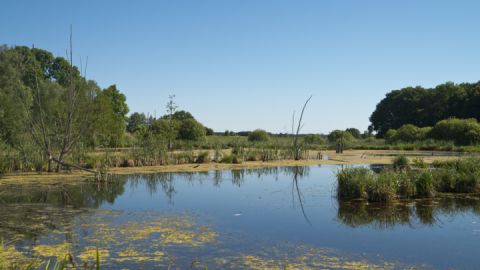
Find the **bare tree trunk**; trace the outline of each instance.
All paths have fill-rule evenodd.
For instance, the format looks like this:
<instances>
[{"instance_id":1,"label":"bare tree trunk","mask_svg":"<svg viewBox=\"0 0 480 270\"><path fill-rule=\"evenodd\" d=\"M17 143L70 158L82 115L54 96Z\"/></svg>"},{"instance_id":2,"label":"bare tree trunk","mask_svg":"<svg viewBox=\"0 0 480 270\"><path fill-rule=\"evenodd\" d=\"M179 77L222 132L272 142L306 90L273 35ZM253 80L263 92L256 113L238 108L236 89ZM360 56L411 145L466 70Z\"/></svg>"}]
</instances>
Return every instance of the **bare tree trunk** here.
<instances>
[{"instance_id":1,"label":"bare tree trunk","mask_svg":"<svg viewBox=\"0 0 480 270\"><path fill-rule=\"evenodd\" d=\"M302 109L298 124L296 132L294 136L293 148L294 154L294 158L295 160L299 160L301 157L301 147L299 146L298 139L299 133L302 127L303 127L302 122L304 112L306 107L312 96L310 96L306 101Z\"/></svg>"}]
</instances>

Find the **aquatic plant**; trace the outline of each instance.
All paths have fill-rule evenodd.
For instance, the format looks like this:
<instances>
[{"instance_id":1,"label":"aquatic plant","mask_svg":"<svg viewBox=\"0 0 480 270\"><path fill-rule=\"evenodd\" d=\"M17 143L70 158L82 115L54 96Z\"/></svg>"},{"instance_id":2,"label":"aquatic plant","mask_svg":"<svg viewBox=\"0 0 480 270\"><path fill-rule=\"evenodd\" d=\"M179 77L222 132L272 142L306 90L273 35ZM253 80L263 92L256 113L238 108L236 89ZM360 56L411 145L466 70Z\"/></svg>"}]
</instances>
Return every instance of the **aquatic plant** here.
<instances>
[{"instance_id":1,"label":"aquatic plant","mask_svg":"<svg viewBox=\"0 0 480 270\"><path fill-rule=\"evenodd\" d=\"M409 167L409 162L408 158L404 155L400 155L395 158L394 158L392 163L395 170L399 170L408 169Z\"/></svg>"},{"instance_id":2,"label":"aquatic plant","mask_svg":"<svg viewBox=\"0 0 480 270\"><path fill-rule=\"evenodd\" d=\"M374 173L370 170L366 168L360 167L354 168L350 167L341 170L337 172L337 180L338 184L337 191L337 195L339 198L350 199L358 199L360 198L367 199L368 195L366 191L368 186L374 181Z\"/></svg>"},{"instance_id":3,"label":"aquatic plant","mask_svg":"<svg viewBox=\"0 0 480 270\"><path fill-rule=\"evenodd\" d=\"M367 184L365 188L368 195L368 200L373 202L390 201L396 198L397 194L398 186L398 174L392 171L388 170L383 170L371 180L367 181L366 184Z\"/></svg>"},{"instance_id":4,"label":"aquatic plant","mask_svg":"<svg viewBox=\"0 0 480 270\"><path fill-rule=\"evenodd\" d=\"M384 169L380 173L376 174L365 168L360 167L343 169L337 172L337 184L338 182L337 194L339 198L348 199L366 199L370 201L390 201L396 198L419 198L432 197L439 193L451 192L452 193L476 193L480 192L480 158L469 158L452 161L435 162L432 169L422 165L422 166L407 170L400 169L394 170Z\"/></svg>"}]
</instances>

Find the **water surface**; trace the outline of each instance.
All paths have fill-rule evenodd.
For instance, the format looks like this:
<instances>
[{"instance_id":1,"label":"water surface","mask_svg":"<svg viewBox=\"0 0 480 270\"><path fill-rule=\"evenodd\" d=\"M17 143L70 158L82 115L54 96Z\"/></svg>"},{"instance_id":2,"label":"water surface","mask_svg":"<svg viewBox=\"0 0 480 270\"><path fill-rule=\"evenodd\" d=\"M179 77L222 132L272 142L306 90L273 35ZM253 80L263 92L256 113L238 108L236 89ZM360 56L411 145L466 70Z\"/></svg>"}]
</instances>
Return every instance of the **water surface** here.
<instances>
[{"instance_id":1,"label":"water surface","mask_svg":"<svg viewBox=\"0 0 480 270\"><path fill-rule=\"evenodd\" d=\"M327 268L354 269L393 268L475 269L480 263L480 199L474 196L458 198L452 197L385 204L370 204L358 202L339 202L335 197L335 173L340 167L333 165L307 167L284 167L250 170L216 171L205 173L168 173L122 177L109 184L90 183L36 186L10 185L0 189L0 237L24 257L51 258L66 250L73 255L76 264L93 263L96 246L100 251L103 267L107 269L129 268L133 269L172 268L188 269L208 265L208 269L289 269L316 269Z\"/></svg>"}]
</instances>

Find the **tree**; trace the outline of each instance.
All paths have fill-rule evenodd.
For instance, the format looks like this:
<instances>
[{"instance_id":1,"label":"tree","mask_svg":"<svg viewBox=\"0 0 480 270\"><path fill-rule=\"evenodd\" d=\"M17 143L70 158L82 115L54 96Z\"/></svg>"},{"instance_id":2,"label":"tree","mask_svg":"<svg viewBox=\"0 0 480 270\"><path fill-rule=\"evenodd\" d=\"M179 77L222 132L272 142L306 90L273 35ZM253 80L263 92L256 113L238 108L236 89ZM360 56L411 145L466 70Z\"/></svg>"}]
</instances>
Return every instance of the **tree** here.
<instances>
[{"instance_id":1,"label":"tree","mask_svg":"<svg viewBox=\"0 0 480 270\"><path fill-rule=\"evenodd\" d=\"M318 134L307 134L309 135L305 135L304 138L303 137L305 143L311 145L316 145L323 144L325 142L322 136Z\"/></svg>"},{"instance_id":2,"label":"tree","mask_svg":"<svg viewBox=\"0 0 480 270\"><path fill-rule=\"evenodd\" d=\"M303 127L302 122L303 116L305 109L312 97L311 95L306 101L304 104L303 108L302 108L296 131L293 136L293 155L295 160L299 160L301 157L302 147L298 140L300 131ZM295 112L292 117L292 135L294 131L295 121Z\"/></svg>"},{"instance_id":3,"label":"tree","mask_svg":"<svg viewBox=\"0 0 480 270\"><path fill-rule=\"evenodd\" d=\"M174 106L175 107L171 107L166 111L171 110L174 112L163 116L162 118L167 119L169 118L181 121L183 120L190 119L195 119L191 113L183 110L177 111L176 110L177 106L174 104L176 103L170 103L173 102L171 99L167 105L167 107L172 105L173 104ZM169 96L172 98L175 96Z\"/></svg>"},{"instance_id":4,"label":"tree","mask_svg":"<svg viewBox=\"0 0 480 270\"><path fill-rule=\"evenodd\" d=\"M188 118L180 122L181 123L178 131L178 135L177 138L183 140L197 141L203 139L204 139L206 133L205 128L201 123L192 118Z\"/></svg>"},{"instance_id":5,"label":"tree","mask_svg":"<svg viewBox=\"0 0 480 270\"><path fill-rule=\"evenodd\" d=\"M178 107L174 101L175 95L170 95L166 106L167 112L167 117L168 124L165 133L168 143L168 149L172 149L173 145L173 141L176 137L178 132L177 128L178 128L177 120L174 117L175 112Z\"/></svg>"},{"instance_id":6,"label":"tree","mask_svg":"<svg viewBox=\"0 0 480 270\"><path fill-rule=\"evenodd\" d=\"M362 135L361 134L359 130L355 128L347 128L345 131L350 133L355 139L360 139Z\"/></svg>"},{"instance_id":7,"label":"tree","mask_svg":"<svg viewBox=\"0 0 480 270\"><path fill-rule=\"evenodd\" d=\"M370 117L373 130L377 131L377 136L383 137L389 129L397 129L406 124L412 124L418 127L422 127L433 126L439 121L452 117L461 118L474 118L480 121L480 82L456 84L448 82L432 88L410 87L392 91L385 96L377 105L375 110Z\"/></svg>"},{"instance_id":8,"label":"tree","mask_svg":"<svg viewBox=\"0 0 480 270\"><path fill-rule=\"evenodd\" d=\"M148 125L147 118L144 113L141 113L135 112L129 116L127 123L127 128L126 128L128 132L133 133L141 126L146 126Z\"/></svg>"},{"instance_id":9,"label":"tree","mask_svg":"<svg viewBox=\"0 0 480 270\"><path fill-rule=\"evenodd\" d=\"M270 140L270 135L264 130L260 129L256 129L249 134L248 139L249 141L254 142L265 142Z\"/></svg>"},{"instance_id":10,"label":"tree","mask_svg":"<svg viewBox=\"0 0 480 270\"><path fill-rule=\"evenodd\" d=\"M95 100L97 104L98 113L100 117L98 119L97 135L99 138L102 145L112 147L118 147L122 145L126 127L127 119L126 115L129 110L128 106L126 103L126 97L117 89L116 85L112 85L99 93Z\"/></svg>"},{"instance_id":11,"label":"tree","mask_svg":"<svg viewBox=\"0 0 480 270\"><path fill-rule=\"evenodd\" d=\"M124 96L114 88L107 89L104 94L94 81L90 81L81 76L80 71L73 64L72 39L70 39L69 60L54 56L49 52L37 48L19 47L3 49L0 53L0 138L10 146L22 152L23 146L32 144L48 161L48 169L51 170L52 161L57 163L57 172L63 165L76 166L65 161L68 157L90 143L94 137L102 132L98 123L111 121L112 126L125 126L124 111L128 111ZM113 133L111 128L108 132Z\"/></svg>"},{"instance_id":12,"label":"tree","mask_svg":"<svg viewBox=\"0 0 480 270\"><path fill-rule=\"evenodd\" d=\"M329 142L334 143L346 143L350 142L354 140L354 137L349 132L341 130L335 130L331 132L330 132L327 137Z\"/></svg>"},{"instance_id":13,"label":"tree","mask_svg":"<svg viewBox=\"0 0 480 270\"><path fill-rule=\"evenodd\" d=\"M206 136L210 136L214 135L214 130L210 128L206 127L205 126L205 130Z\"/></svg>"}]
</instances>

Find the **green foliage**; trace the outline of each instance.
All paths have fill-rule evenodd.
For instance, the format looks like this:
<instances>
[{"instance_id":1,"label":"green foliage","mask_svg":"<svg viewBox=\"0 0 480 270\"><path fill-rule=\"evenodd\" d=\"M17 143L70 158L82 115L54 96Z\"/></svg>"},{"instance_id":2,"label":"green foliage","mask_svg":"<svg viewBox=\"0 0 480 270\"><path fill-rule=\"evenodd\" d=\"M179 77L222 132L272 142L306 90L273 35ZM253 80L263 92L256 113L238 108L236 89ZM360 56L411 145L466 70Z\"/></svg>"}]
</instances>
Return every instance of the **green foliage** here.
<instances>
[{"instance_id":1,"label":"green foliage","mask_svg":"<svg viewBox=\"0 0 480 270\"><path fill-rule=\"evenodd\" d=\"M423 170L425 171L421 171L417 177L415 182L416 186L416 193L418 197L433 197L434 193L435 193L434 184L434 180L433 176L431 172L427 170Z\"/></svg>"},{"instance_id":2,"label":"green foliage","mask_svg":"<svg viewBox=\"0 0 480 270\"><path fill-rule=\"evenodd\" d=\"M368 198L366 187L371 184L374 180L374 175L372 171L366 168L360 167L353 168L346 168L341 170L337 172L337 180L338 184L337 191L337 197L345 199L358 199L362 198L364 199Z\"/></svg>"},{"instance_id":3,"label":"green foliage","mask_svg":"<svg viewBox=\"0 0 480 270\"><path fill-rule=\"evenodd\" d=\"M181 121L178 131L178 133L177 138L183 140L197 141L200 140L204 139L206 131L204 126L193 118L188 118L186 119Z\"/></svg>"},{"instance_id":4,"label":"green foliage","mask_svg":"<svg viewBox=\"0 0 480 270\"><path fill-rule=\"evenodd\" d=\"M80 75L78 69L63 58L54 56L49 52L40 49L23 47L4 48L0 53L0 140L4 142L18 153L24 156L27 154L25 145L32 146L29 152L42 153L43 157L52 156L61 161L74 156L79 144L90 146L95 146L97 140L108 146L120 146L125 128L125 115L128 110L124 96L113 86L103 91L98 87L94 81L88 81ZM32 158L28 158L30 163L39 163ZM35 164L37 170L44 164ZM23 170L30 166L22 166Z\"/></svg>"},{"instance_id":5,"label":"green foliage","mask_svg":"<svg viewBox=\"0 0 480 270\"><path fill-rule=\"evenodd\" d=\"M204 151L204 152L199 153L195 161L195 163L206 163L210 162L210 155L208 151Z\"/></svg>"},{"instance_id":6,"label":"green foliage","mask_svg":"<svg viewBox=\"0 0 480 270\"><path fill-rule=\"evenodd\" d=\"M305 135L303 138L304 143L308 145L320 145L325 143L325 141L321 135L317 134L307 134L309 135Z\"/></svg>"},{"instance_id":7,"label":"green foliage","mask_svg":"<svg viewBox=\"0 0 480 270\"><path fill-rule=\"evenodd\" d=\"M241 162L241 161L238 157L237 155L231 154L233 155L228 155L223 157L220 162L223 163L236 164L240 164Z\"/></svg>"},{"instance_id":8,"label":"green foliage","mask_svg":"<svg viewBox=\"0 0 480 270\"><path fill-rule=\"evenodd\" d=\"M425 142L432 145L433 148L450 141L453 142L457 145L474 145L480 143L480 124L474 119L461 119L451 118L446 120L438 121L433 128L429 127L420 128L410 124L403 125L398 129L390 129L385 135L385 141L390 144L407 143Z\"/></svg>"},{"instance_id":9,"label":"green foliage","mask_svg":"<svg viewBox=\"0 0 480 270\"><path fill-rule=\"evenodd\" d=\"M214 130L210 128L206 127L205 128L205 135L208 136L213 136L214 134Z\"/></svg>"},{"instance_id":10,"label":"green foliage","mask_svg":"<svg viewBox=\"0 0 480 270\"><path fill-rule=\"evenodd\" d=\"M347 168L337 172L337 181L338 185L337 192L339 198L348 199L366 199L369 201L390 201L396 198L419 198L432 197L439 193L445 192L456 193L476 193L480 192L480 158L475 157L450 161L438 161L433 164L433 169L426 167L419 167L409 170L399 170L397 171L385 169L378 174L375 174L371 171L365 168Z\"/></svg>"},{"instance_id":11,"label":"green foliage","mask_svg":"<svg viewBox=\"0 0 480 270\"><path fill-rule=\"evenodd\" d=\"M397 130L393 129L390 130L386 133L385 138L388 143L403 142L410 142L421 141L427 138L427 134L428 134L431 128L428 127L422 128L417 127L411 124L407 124L402 126L398 129Z\"/></svg>"},{"instance_id":12,"label":"green foliage","mask_svg":"<svg viewBox=\"0 0 480 270\"><path fill-rule=\"evenodd\" d=\"M480 119L480 112L477 110L480 105L480 82L456 84L449 82L430 89L423 88L419 86L415 87L409 87L398 90L394 90L387 94L385 98L378 103L375 110L370 117L372 129L376 131L378 136L383 137L389 129L397 129L406 124L411 124L420 127L432 126L439 121L452 117L463 118L471 118Z\"/></svg>"},{"instance_id":13,"label":"green foliage","mask_svg":"<svg viewBox=\"0 0 480 270\"><path fill-rule=\"evenodd\" d=\"M259 129L257 129L253 131L248 135L248 140L252 142L266 142L270 140L270 136L265 130Z\"/></svg>"},{"instance_id":14,"label":"green foliage","mask_svg":"<svg viewBox=\"0 0 480 270\"><path fill-rule=\"evenodd\" d=\"M399 174L389 170L382 170L374 179L373 181L368 182L368 185L366 185L366 191L368 195L368 200L374 202L381 202L390 201L395 199L397 195L398 183L398 179Z\"/></svg>"},{"instance_id":15,"label":"green foliage","mask_svg":"<svg viewBox=\"0 0 480 270\"><path fill-rule=\"evenodd\" d=\"M394 158L392 163L395 170L401 170L408 169L409 167L409 162L408 158L404 155L400 155Z\"/></svg>"},{"instance_id":16,"label":"green foliage","mask_svg":"<svg viewBox=\"0 0 480 270\"><path fill-rule=\"evenodd\" d=\"M345 131L349 133L356 139L360 139L362 136L362 135L358 129L354 128L347 128Z\"/></svg>"},{"instance_id":17,"label":"green foliage","mask_svg":"<svg viewBox=\"0 0 480 270\"><path fill-rule=\"evenodd\" d=\"M452 118L444 120L437 122L430 132L430 137L437 140L454 141L458 145L469 145L476 144L480 143L480 125L476 119L461 119Z\"/></svg>"},{"instance_id":18,"label":"green foliage","mask_svg":"<svg viewBox=\"0 0 480 270\"><path fill-rule=\"evenodd\" d=\"M100 145L108 147L119 147L123 145L123 138L125 133L127 117L126 116L129 110L126 101L126 97L117 89L116 85L113 85L100 92L96 98L97 115L101 116L97 122L97 130L96 134L99 140Z\"/></svg>"},{"instance_id":19,"label":"green foliage","mask_svg":"<svg viewBox=\"0 0 480 270\"><path fill-rule=\"evenodd\" d=\"M354 141L354 138L350 132L339 130L334 130L328 134L328 141L332 143L337 143L341 142L344 143L348 143Z\"/></svg>"},{"instance_id":20,"label":"green foliage","mask_svg":"<svg viewBox=\"0 0 480 270\"><path fill-rule=\"evenodd\" d=\"M129 116L127 123L127 131L131 133L134 133L141 125L146 126L148 125L147 118L144 113L141 113L135 112Z\"/></svg>"}]
</instances>

